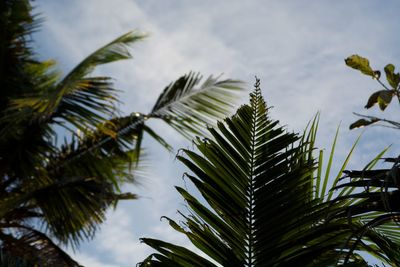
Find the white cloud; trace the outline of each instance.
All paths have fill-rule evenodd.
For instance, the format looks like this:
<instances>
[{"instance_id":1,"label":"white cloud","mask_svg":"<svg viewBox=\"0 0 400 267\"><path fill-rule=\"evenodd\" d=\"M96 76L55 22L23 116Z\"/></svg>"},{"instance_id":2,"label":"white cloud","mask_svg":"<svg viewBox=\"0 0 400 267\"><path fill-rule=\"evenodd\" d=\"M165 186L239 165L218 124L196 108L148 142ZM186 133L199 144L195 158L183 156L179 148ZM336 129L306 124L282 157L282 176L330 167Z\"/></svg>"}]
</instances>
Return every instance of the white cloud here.
<instances>
[{"instance_id":1,"label":"white cloud","mask_svg":"<svg viewBox=\"0 0 400 267\"><path fill-rule=\"evenodd\" d=\"M140 260L140 256L148 254L150 250L145 246L137 242L139 237L135 235L132 226L134 223L129 215L132 211L124 209L119 209L109 217L111 217L101 232L98 240L100 251L104 253L109 253L114 258L114 262L121 266L125 265L129 263L133 264L136 260Z\"/></svg>"},{"instance_id":2,"label":"white cloud","mask_svg":"<svg viewBox=\"0 0 400 267\"><path fill-rule=\"evenodd\" d=\"M98 257L99 259L98 255L89 255L85 253L80 253L82 254L74 255L74 259L80 264L84 266L97 267L120 267L117 265L113 265L115 264L110 265L104 262L104 260L99 260ZM73 253L70 254L73 255Z\"/></svg>"}]
</instances>

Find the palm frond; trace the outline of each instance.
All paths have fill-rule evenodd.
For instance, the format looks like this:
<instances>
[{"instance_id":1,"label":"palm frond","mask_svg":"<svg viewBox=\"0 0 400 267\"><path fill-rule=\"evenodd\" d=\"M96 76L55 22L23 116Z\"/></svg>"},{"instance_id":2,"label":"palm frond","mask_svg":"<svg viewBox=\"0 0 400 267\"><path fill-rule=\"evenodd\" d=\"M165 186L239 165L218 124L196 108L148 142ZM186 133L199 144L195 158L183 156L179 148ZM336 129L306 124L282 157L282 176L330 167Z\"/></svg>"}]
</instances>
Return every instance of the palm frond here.
<instances>
[{"instance_id":1,"label":"palm frond","mask_svg":"<svg viewBox=\"0 0 400 267\"><path fill-rule=\"evenodd\" d=\"M1 184L0 199L0 219L16 218L15 211L21 216L21 210L15 208L31 207L27 215L33 212L40 213L39 219L44 222L48 229L59 241L76 245L81 241L92 237L100 223L104 221L107 208L123 199L133 199L137 197L133 194L121 192L120 186L127 182L133 182L135 178L130 167L133 163L137 168L138 155L134 149L126 150L118 150L120 145L109 143L85 153L90 145L96 142L96 136L91 136L84 139L79 143L74 142L65 144L59 151L47 157L47 164L38 169L35 177ZM30 219L25 214L23 219ZM111 142L117 142L114 138Z\"/></svg>"},{"instance_id":2,"label":"palm frond","mask_svg":"<svg viewBox=\"0 0 400 267\"><path fill-rule=\"evenodd\" d=\"M94 154L103 158L118 157L122 160L124 159L129 164L130 168L134 162L138 163L140 159L142 138L144 133L148 134L168 150L171 151L172 147L160 136L145 124L146 118L143 114L135 112L128 116L116 117L99 124L94 131L86 131L86 133L78 131L69 143L64 144L61 148L61 151L57 151L57 160L52 160L47 166L48 171L59 169L62 165L72 164L87 154ZM123 175L118 175L118 177L132 177L129 173L123 172ZM115 166L111 167L106 167L110 170L117 170ZM124 179L132 183L133 179ZM113 174L108 178L112 179ZM109 162L113 162L111 158ZM107 166L106 162L104 165Z\"/></svg>"},{"instance_id":3,"label":"palm frond","mask_svg":"<svg viewBox=\"0 0 400 267\"><path fill-rule=\"evenodd\" d=\"M35 15L32 15L32 7L28 0L23 1L2 1L0 11L0 29L1 35L0 58L0 86L3 91L0 98L0 107L2 111L8 102L8 98L16 95L27 90L27 88L22 86L30 83L29 79L26 72L26 67L36 63L32 57L33 53L30 44L31 40L30 36L37 28L40 23Z\"/></svg>"},{"instance_id":4,"label":"palm frond","mask_svg":"<svg viewBox=\"0 0 400 267\"><path fill-rule=\"evenodd\" d=\"M352 238L353 228L362 227L356 220L350 227L345 217L329 218L330 211L343 210L342 203L334 205L316 196L313 186L316 182L313 175L317 167L312 155L317 123L314 122L305 138L287 132L274 121L268 118L268 111L258 86L251 96L250 105L242 106L232 118L225 119L225 123L218 123L218 129L209 128L212 139L196 138L194 142L198 152L183 149L184 156L178 156L179 160L187 166L192 172L186 176L195 186L206 202L207 206L183 188L176 187L189 207L190 216L183 215L183 221L179 223L167 218L171 227L183 234L199 249L210 258L195 256L189 250L163 241L145 238L141 240L158 251L148 257L141 266L294 266L300 262L305 266L321 266L342 264L348 251L356 242ZM356 253L352 253L349 261L358 266L367 266L366 262ZM365 244L356 243L356 250L369 250Z\"/></svg>"},{"instance_id":5,"label":"palm frond","mask_svg":"<svg viewBox=\"0 0 400 267\"><path fill-rule=\"evenodd\" d=\"M400 216L400 207L399 172L398 158L390 158L384 159L388 162L393 162L393 167L385 169L372 169L382 157L387 150L387 147L377 156L362 170L346 170L343 179L347 178L351 180L336 186L336 189L346 190L347 194L338 197L336 200L346 199L350 204L346 211L347 215L353 217L360 217L364 219L365 224L365 228L372 228L379 232L391 233L385 235L399 244L400 239L397 238L398 224Z\"/></svg>"},{"instance_id":6,"label":"palm frond","mask_svg":"<svg viewBox=\"0 0 400 267\"><path fill-rule=\"evenodd\" d=\"M2 194L0 204L1 210L0 214L1 218L1 222L16 221L24 221L29 222L29 218L36 218L34 225L41 221L50 233L60 241L65 244L78 245L80 241L92 238L100 223L104 222L106 209L111 205L122 199L134 199L137 197L130 193L117 193L114 186L111 182L103 181L95 177L68 177L68 174L64 174L54 181L50 180L47 184L39 185L32 181L26 182L18 188L6 194ZM7 224L2 226L3 230L8 229ZM20 211L15 208L20 206Z\"/></svg>"},{"instance_id":7,"label":"palm frond","mask_svg":"<svg viewBox=\"0 0 400 267\"><path fill-rule=\"evenodd\" d=\"M13 267L27 267L29 266L27 262L21 258L10 254L5 251L1 248L0 249L0 266Z\"/></svg>"},{"instance_id":8,"label":"palm frond","mask_svg":"<svg viewBox=\"0 0 400 267\"><path fill-rule=\"evenodd\" d=\"M48 169L59 169L61 165L76 161L87 154L97 154L98 157L104 158L116 156L120 157L121 159L125 158L129 162L131 159L133 149L135 149L134 160L138 161L137 157L139 156L141 140L144 131L147 131L148 127L144 123L143 115L136 113L131 114L130 116L118 117L105 121L97 126L95 130L83 132L78 131L71 141L67 142L62 146L60 151L57 151L57 156L62 163L56 161L48 164Z\"/></svg>"},{"instance_id":9,"label":"palm frond","mask_svg":"<svg viewBox=\"0 0 400 267\"><path fill-rule=\"evenodd\" d=\"M162 94L160 95L148 117L154 117L162 119L181 134L189 138L194 134L202 135L206 133L205 128L213 125L216 119L220 119L228 115L235 103L237 98L237 92L241 90L241 82L234 80L220 80L211 76L200 85L201 78L200 74L191 72L183 76L165 88Z\"/></svg>"},{"instance_id":10,"label":"palm frond","mask_svg":"<svg viewBox=\"0 0 400 267\"><path fill-rule=\"evenodd\" d=\"M1 238L3 242L1 250L5 251L9 258L16 260L17 266L44 266L77 267L82 266L75 261L65 252L57 246L54 242L41 232L29 227L23 225L13 224L15 225L10 225L12 228L20 230L21 235L17 238L9 234L0 233Z\"/></svg>"},{"instance_id":11,"label":"palm frond","mask_svg":"<svg viewBox=\"0 0 400 267\"><path fill-rule=\"evenodd\" d=\"M351 175L353 180L347 183L341 184L339 183L348 177L350 172L345 170L350 159L361 137L361 133L353 144L348 153L337 174L331 179L332 173L331 166L334 161L334 153L339 133L339 128L338 126L332 145L324 175L322 175L324 150L320 150L317 170L316 181L314 185L316 198L319 198L321 203L327 202L331 202L329 219L335 217L339 221L345 219L350 223L351 229L348 244L353 243L352 248L345 257L349 257L357 245L361 245L363 250L367 251L374 257L384 262L388 262L392 264L398 264L400 259L400 254L396 251L400 249L398 237L399 233L393 225L386 228L384 226L391 223L391 217L380 218L382 213L376 210L382 210L385 208L379 203L375 202L371 206L372 201L367 203L363 203L365 193L357 194L353 192L362 187L370 193L376 194L375 201L378 199L377 192L382 187L382 183L377 180L369 180L368 183L355 177L360 176L361 172L354 171ZM380 173L381 171L372 171L374 167L387 151L389 146L376 155L373 160L367 164L363 171L369 176ZM318 114L312 123L309 131L315 136L318 122L316 122L319 116ZM382 222L384 218L385 225L375 225L375 227L371 227L371 222L378 221ZM330 188L328 191L328 181L332 181ZM389 246L393 249L391 251L387 250ZM376 244L370 244L371 242Z\"/></svg>"},{"instance_id":12,"label":"palm frond","mask_svg":"<svg viewBox=\"0 0 400 267\"><path fill-rule=\"evenodd\" d=\"M90 55L79 64L56 86L54 95L50 100L50 107L53 106L51 110L53 112L57 109L53 117L60 117L69 122L76 125L73 121L78 117L84 121L88 120L88 126L93 125L91 118L95 118L102 114L109 117L115 110L112 103L116 101L115 94L108 77L86 77L99 65L100 65L131 58L130 53L126 47L142 39L146 36L138 32L132 31L121 36L96 51ZM70 111L74 114L69 114Z\"/></svg>"},{"instance_id":13,"label":"palm frond","mask_svg":"<svg viewBox=\"0 0 400 267\"><path fill-rule=\"evenodd\" d=\"M81 130L87 130L87 128L93 128L98 124L113 116L116 111L115 104L117 101L116 94L116 90L112 88L111 78L107 77L90 77L88 76L97 66L132 57L126 47L144 38L146 36L134 31L123 35L91 54L79 64L67 75L61 81L50 83L48 81L56 79L47 79L47 83L47 87L32 94L12 100L8 113L11 113L11 118L24 115L20 114L21 110L27 112L33 112L36 119L59 123L63 126L66 123L73 125Z\"/></svg>"},{"instance_id":14,"label":"palm frond","mask_svg":"<svg viewBox=\"0 0 400 267\"><path fill-rule=\"evenodd\" d=\"M331 167L333 162L335 151L336 144L339 134L339 129L340 125L339 125L336 132L328 160L328 163L325 172L325 176L323 180L324 181L321 189L321 193L319 196L319 198L329 201L333 199L334 193L340 196L346 194L346 191L341 190L340 192L334 190L330 190L327 193L328 186L328 182L331 175ZM346 167L359 141L361 137L361 134L353 143L353 144L346 156L346 157L341 166L339 170L333 180L329 188L335 188L340 180L342 176L342 174ZM321 161L319 161L319 168L322 169L323 162L322 160L323 156L323 152L321 149L320 153ZM323 177L317 176L317 179L319 180Z\"/></svg>"},{"instance_id":15,"label":"palm frond","mask_svg":"<svg viewBox=\"0 0 400 267\"><path fill-rule=\"evenodd\" d=\"M135 176L132 171L131 166L138 167L138 155L135 150L125 151L124 152L112 151L107 152L107 148L113 149L106 146L85 154L80 157L71 164L63 164L63 160L67 160L71 155L75 155L80 149L68 151L64 158L50 159L48 168L51 181L43 187L38 189L33 197L35 203L44 214L44 219L50 230L58 239L66 243L72 241L77 244L82 240L87 239L92 237L99 226L104 220L107 209L112 205L116 205L119 200L130 199L137 199L136 195L129 193L122 193L120 186L127 182L131 183L135 181ZM53 169L58 163L61 168Z\"/></svg>"}]
</instances>

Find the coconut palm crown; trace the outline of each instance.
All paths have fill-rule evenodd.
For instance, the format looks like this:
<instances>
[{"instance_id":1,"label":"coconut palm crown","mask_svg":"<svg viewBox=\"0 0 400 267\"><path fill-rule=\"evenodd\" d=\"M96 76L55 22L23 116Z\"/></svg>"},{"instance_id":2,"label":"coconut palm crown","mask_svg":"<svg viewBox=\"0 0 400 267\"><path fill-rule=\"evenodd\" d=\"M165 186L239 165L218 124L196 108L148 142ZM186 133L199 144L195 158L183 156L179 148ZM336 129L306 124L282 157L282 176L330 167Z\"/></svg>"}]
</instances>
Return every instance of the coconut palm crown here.
<instances>
[{"instance_id":1,"label":"coconut palm crown","mask_svg":"<svg viewBox=\"0 0 400 267\"><path fill-rule=\"evenodd\" d=\"M257 79L254 92L250 96L250 104L240 107L234 116L227 118L215 128L208 128L212 138L195 138L196 152L184 148L178 158L190 171L186 175L201 195L202 199L197 198L186 189L179 187L175 187L187 204L189 214L179 212L182 217L182 222L176 222L168 217L164 217L172 228L186 236L198 250L192 251L185 247L152 238L143 238L142 242L152 247L156 251L142 262L140 266L231 266L357 266L369 266L360 251L369 253L383 261L396 267L400 262L398 244L380 232L368 228L361 242L357 242L353 233L362 227L362 221L358 219L351 220L343 214L336 216L345 210L349 204L348 200L332 201L334 194L327 189L327 179L321 175L321 163L314 159L314 145L317 125L317 121L313 122L303 136L287 132L278 122L269 118L268 109L263 99Z\"/></svg>"}]
</instances>

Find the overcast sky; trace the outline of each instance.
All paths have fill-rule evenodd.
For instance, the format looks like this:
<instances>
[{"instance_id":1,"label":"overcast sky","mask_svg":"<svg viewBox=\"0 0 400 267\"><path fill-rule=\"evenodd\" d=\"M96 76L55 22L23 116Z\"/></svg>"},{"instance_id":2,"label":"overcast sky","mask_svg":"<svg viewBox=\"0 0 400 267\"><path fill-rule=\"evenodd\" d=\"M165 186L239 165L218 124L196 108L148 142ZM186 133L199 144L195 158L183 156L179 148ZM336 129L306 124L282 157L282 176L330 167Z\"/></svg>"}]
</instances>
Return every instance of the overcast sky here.
<instances>
[{"instance_id":1,"label":"overcast sky","mask_svg":"<svg viewBox=\"0 0 400 267\"><path fill-rule=\"evenodd\" d=\"M127 113L135 111L147 113L164 87L180 76L191 71L200 71L204 76L224 74L224 78L240 79L246 82L250 92L256 74L261 80L261 85L267 104L274 107L270 114L290 130L301 131L317 112L322 112L318 142L321 148L329 148L337 126L342 125L337 154L337 162L342 161L360 131L348 131L348 125L357 119L351 112L361 112L380 115L379 111L366 112L363 108L370 94L380 88L377 83L344 65L344 58L356 53L369 58L374 69L382 69L388 62L400 67L400 39L398 33L400 2L395 0L379 1L366 0L308 1L291 0L238 1L118 0L71 0L67 1L35 0L36 9L45 20L40 32L35 35L36 45L41 58L55 58L65 74L88 54L122 34L134 29L149 33L149 38L131 48L134 59L100 68L97 73L115 77L117 88L122 90L123 110ZM152 252L137 240L141 237L155 237L189 246L188 242L169 228L166 222L158 219L164 215L176 218L176 209L184 209L182 202L172 185L183 185L182 174L185 170L174 158L175 154L169 154L147 138L145 145L148 150L146 176L139 180L140 184L125 188L143 196L140 200L123 203L114 211L110 211L107 220L93 241L84 243L75 256L84 266L133 266ZM365 133L348 167L361 168L380 151L398 139L398 132L380 127L371 127ZM190 147L190 143L162 124L152 123L176 148ZM387 108L386 117L396 117L398 113L398 104ZM390 154L396 156L399 152L399 146L393 145ZM247 100L247 94L243 99L244 104Z\"/></svg>"}]
</instances>

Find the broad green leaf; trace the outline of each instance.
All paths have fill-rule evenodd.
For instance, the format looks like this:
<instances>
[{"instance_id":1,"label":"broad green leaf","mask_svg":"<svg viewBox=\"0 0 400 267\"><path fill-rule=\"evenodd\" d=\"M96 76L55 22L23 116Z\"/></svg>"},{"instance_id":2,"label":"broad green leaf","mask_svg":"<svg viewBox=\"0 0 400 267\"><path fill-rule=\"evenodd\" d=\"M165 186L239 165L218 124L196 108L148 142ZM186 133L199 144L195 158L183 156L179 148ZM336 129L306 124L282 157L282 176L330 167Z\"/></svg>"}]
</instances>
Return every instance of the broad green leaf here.
<instances>
[{"instance_id":1,"label":"broad green leaf","mask_svg":"<svg viewBox=\"0 0 400 267\"><path fill-rule=\"evenodd\" d=\"M387 64L384 69L386 74L386 77L388 82L392 87L393 89L397 89L398 86L400 81L400 74L398 73L394 73L395 67L393 64Z\"/></svg>"},{"instance_id":2,"label":"broad green leaf","mask_svg":"<svg viewBox=\"0 0 400 267\"><path fill-rule=\"evenodd\" d=\"M369 60L360 56L356 55L353 55L345 59L345 61L346 65L352 68L356 69L360 71L364 74L373 77L375 76L374 70L370 67L369 62Z\"/></svg>"}]
</instances>

